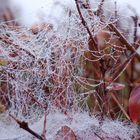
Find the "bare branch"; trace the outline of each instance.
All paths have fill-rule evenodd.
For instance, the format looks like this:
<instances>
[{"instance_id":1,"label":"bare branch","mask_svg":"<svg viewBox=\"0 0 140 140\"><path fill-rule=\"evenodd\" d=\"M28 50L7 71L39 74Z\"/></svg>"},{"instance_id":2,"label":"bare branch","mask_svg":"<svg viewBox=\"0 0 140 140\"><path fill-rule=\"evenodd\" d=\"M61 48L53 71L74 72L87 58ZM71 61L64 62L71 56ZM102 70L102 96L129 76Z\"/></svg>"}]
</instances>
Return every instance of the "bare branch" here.
<instances>
[{"instance_id":1,"label":"bare branch","mask_svg":"<svg viewBox=\"0 0 140 140\"><path fill-rule=\"evenodd\" d=\"M44 124L42 136L44 139L45 140L46 140L46 135L47 129L46 131L47 119L47 112L45 110L44 117Z\"/></svg>"},{"instance_id":2,"label":"bare branch","mask_svg":"<svg viewBox=\"0 0 140 140\"><path fill-rule=\"evenodd\" d=\"M78 2L78 0L75 0L76 5L80 18L83 25L86 29L90 37L90 39L92 42L95 49L96 50L98 50L96 41L95 40L93 37L91 32L87 24L87 23L82 15Z\"/></svg>"},{"instance_id":3,"label":"bare branch","mask_svg":"<svg viewBox=\"0 0 140 140\"><path fill-rule=\"evenodd\" d=\"M140 61L140 56L137 52L136 50L126 39L115 26L111 23L109 24L108 25L108 26L110 30L115 32L117 36L121 37L120 38L120 41L133 53L135 54L137 59Z\"/></svg>"},{"instance_id":4,"label":"bare branch","mask_svg":"<svg viewBox=\"0 0 140 140\"><path fill-rule=\"evenodd\" d=\"M101 0L101 1L96 12L96 15L100 17L101 17L102 20L103 14L103 5L105 0Z\"/></svg>"},{"instance_id":5,"label":"bare branch","mask_svg":"<svg viewBox=\"0 0 140 140\"><path fill-rule=\"evenodd\" d=\"M11 117L19 124L20 128L21 128L28 132L38 139L41 140L46 140L44 138L29 128L28 123L24 121L21 121L17 119L12 115L10 114Z\"/></svg>"}]
</instances>

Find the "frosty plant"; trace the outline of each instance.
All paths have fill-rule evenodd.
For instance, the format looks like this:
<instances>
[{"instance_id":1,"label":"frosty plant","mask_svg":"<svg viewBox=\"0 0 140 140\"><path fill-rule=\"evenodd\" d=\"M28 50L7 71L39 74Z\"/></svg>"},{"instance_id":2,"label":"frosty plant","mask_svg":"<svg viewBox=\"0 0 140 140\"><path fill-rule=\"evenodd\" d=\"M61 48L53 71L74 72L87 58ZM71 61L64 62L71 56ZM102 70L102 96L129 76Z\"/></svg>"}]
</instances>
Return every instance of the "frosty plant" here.
<instances>
[{"instance_id":1,"label":"frosty plant","mask_svg":"<svg viewBox=\"0 0 140 140\"><path fill-rule=\"evenodd\" d=\"M103 0L98 3L95 2L90 4L90 1L85 1L75 0L75 9L70 9L64 6L66 18L65 16L59 24L57 29L50 23L41 23L38 25L34 25L30 28L20 26L19 23L13 22L12 18L14 18L11 12L9 11L3 16L4 22L0 22L0 103L1 101L0 110L1 113L6 113L18 123L20 127L28 132L38 139L43 140L47 139L47 116L53 112L60 112L69 119L73 120L73 112L87 112L92 116L96 116L100 119L98 123L102 125L106 117L110 119L119 119L123 121L132 121L137 124L139 123L140 107L138 98L140 98L140 87L138 79L140 75L139 71L140 67L139 42L138 32L139 28L139 20L136 12L131 6L130 10L133 14L133 16L123 17L122 13L118 10L116 2L111 4L113 8L109 11L105 5L109 2ZM63 126L53 139L60 140L63 136L72 140L78 139L78 136L67 126ZM42 122L44 125L41 134L30 129L28 125L38 121L43 115L44 121ZM97 132L100 130L95 130L94 135L94 139L111 139L110 135L101 130L99 134ZM114 138L119 139L122 138L114 133ZM124 17L126 25L121 24L124 23ZM128 97L132 90L130 98ZM127 24L131 21L131 25ZM131 138L134 134L130 134ZM95 4L97 5L95 9Z\"/></svg>"}]
</instances>

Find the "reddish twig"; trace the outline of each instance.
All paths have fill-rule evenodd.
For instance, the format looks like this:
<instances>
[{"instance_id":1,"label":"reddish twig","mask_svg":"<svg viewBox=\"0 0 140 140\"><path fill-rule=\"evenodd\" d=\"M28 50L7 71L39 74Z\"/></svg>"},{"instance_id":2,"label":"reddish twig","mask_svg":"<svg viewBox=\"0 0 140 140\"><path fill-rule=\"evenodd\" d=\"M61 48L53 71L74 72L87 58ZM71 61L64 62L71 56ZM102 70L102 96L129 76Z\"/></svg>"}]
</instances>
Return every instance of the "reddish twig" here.
<instances>
[{"instance_id":1,"label":"reddish twig","mask_svg":"<svg viewBox=\"0 0 140 140\"><path fill-rule=\"evenodd\" d=\"M133 44L135 49L137 48L137 27L138 21L138 17L135 11L134 10L135 16L132 16L132 17L134 24L134 35L132 36L134 36L133 40ZM134 78L134 69L135 63L135 59L133 59L131 63L131 73L130 78L131 84L133 82Z\"/></svg>"},{"instance_id":2,"label":"reddish twig","mask_svg":"<svg viewBox=\"0 0 140 140\"><path fill-rule=\"evenodd\" d=\"M26 91L24 90L28 96L29 95L33 100L34 101L38 104L38 105L46 110L47 110L48 106L46 105L41 104L34 96L31 92L30 90Z\"/></svg>"},{"instance_id":3,"label":"reddish twig","mask_svg":"<svg viewBox=\"0 0 140 140\"><path fill-rule=\"evenodd\" d=\"M129 116L122 105L121 105L115 95L111 92L109 93L113 99L119 107L127 119L130 120L130 117Z\"/></svg>"},{"instance_id":4,"label":"reddish twig","mask_svg":"<svg viewBox=\"0 0 140 140\"><path fill-rule=\"evenodd\" d=\"M90 17L91 15L94 19L94 12L92 10L89 0L85 0L85 2L82 2L82 6L86 9Z\"/></svg>"},{"instance_id":5,"label":"reddish twig","mask_svg":"<svg viewBox=\"0 0 140 140\"><path fill-rule=\"evenodd\" d=\"M93 37L91 32L87 24L87 23L84 18L81 12L78 2L78 0L75 0L76 5L77 9L78 12L81 20L81 22L86 29L88 33L93 44L95 50L98 50L96 41L95 40Z\"/></svg>"},{"instance_id":6,"label":"reddish twig","mask_svg":"<svg viewBox=\"0 0 140 140\"><path fill-rule=\"evenodd\" d=\"M5 22L9 27L11 26L14 27L12 26L16 26L19 24L15 21L14 20L15 18L10 8L8 7L7 7L4 12L3 17L3 18Z\"/></svg>"},{"instance_id":7,"label":"reddish twig","mask_svg":"<svg viewBox=\"0 0 140 140\"><path fill-rule=\"evenodd\" d=\"M47 119L47 112L45 110L44 117L44 124L42 136L44 139L45 140L46 140L46 135L47 129L46 131Z\"/></svg>"},{"instance_id":8,"label":"reddish twig","mask_svg":"<svg viewBox=\"0 0 140 140\"><path fill-rule=\"evenodd\" d=\"M15 42L8 37L10 36L2 36L1 34L0 39L1 40L6 43L10 45L13 45L17 50L22 51L23 51L27 54L33 58L35 58L35 56L28 51L22 48L18 45L14 43Z\"/></svg>"},{"instance_id":9,"label":"reddish twig","mask_svg":"<svg viewBox=\"0 0 140 140\"><path fill-rule=\"evenodd\" d=\"M44 138L29 128L28 123L24 121L21 121L17 119L12 115L10 114L11 117L19 124L20 128L21 128L28 132L38 139L41 140L46 140Z\"/></svg>"},{"instance_id":10,"label":"reddish twig","mask_svg":"<svg viewBox=\"0 0 140 140\"><path fill-rule=\"evenodd\" d=\"M133 41L134 47L135 47L137 39L137 28L138 20L138 16L133 16L135 17L132 17L134 24L134 36L133 34L134 38Z\"/></svg>"},{"instance_id":11,"label":"reddish twig","mask_svg":"<svg viewBox=\"0 0 140 140\"><path fill-rule=\"evenodd\" d=\"M110 30L115 32L118 37L119 35L120 39L120 40L128 49L129 50L134 54L135 54L136 58L140 61L140 56L137 52L136 50L126 39L115 26L111 23L109 24L108 25L108 26Z\"/></svg>"},{"instance_id":12,"label":"reddish twig","mask_svg":"<svg viewBox=\"0 0 140 140\"><path fill-rule=\"evenodd\" d=\"M105 0L102 0L100 3L96 12L96 15L100 17L102 21L103 13L103 5Z\"/></svg>"},{"instance_id":13,"label":"reddish twig","mask_svg":"<svg viewBox=\"0 0 140 140\"><path fill-rule=\"evenodd\" d=\"M127 59L118 69L114 74L112 78L112 82L114 82L116 80L118 80L116 79L120 76L123 71L124 73L124 71L129 63L130 63L135 56L136 53L133 54L128 58Z\"/></svg>"}]
</instances>

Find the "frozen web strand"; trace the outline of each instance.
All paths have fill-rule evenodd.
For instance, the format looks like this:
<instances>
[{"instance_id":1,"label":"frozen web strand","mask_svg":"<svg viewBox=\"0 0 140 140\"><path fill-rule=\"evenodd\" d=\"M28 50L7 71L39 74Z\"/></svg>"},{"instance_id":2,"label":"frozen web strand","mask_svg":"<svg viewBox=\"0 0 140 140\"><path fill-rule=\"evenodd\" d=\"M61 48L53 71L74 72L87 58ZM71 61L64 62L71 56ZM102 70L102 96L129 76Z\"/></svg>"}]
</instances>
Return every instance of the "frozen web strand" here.
<instances>
[{"instance_id":1,"label":"frozen web strand","mask_svg":"<svg viewBox=\"0 0 140 140\"><path fill-rule=\"evenodd\" d=\"M10 34L7 37L8 42L5 42L2 49L4 50L6 56L4 56L10 63L3 67L8 74L9 84L13 88L9 90L8 95L10 101L11 107L10 112L13 107L13 111L17 110L21 116L23 108L28 111L29 104L27 102L31 100L25 92L25 90L31 89L34 93L33 94L39 101L43 101L43 95L41 95L44 92L38 89L43 88L42 84L49 83L48 79L53 75L57 75L61 77L63 75L63 71L70 65L72 68L75 64L77 66L80 58L86 48L81 47L88 46L83 43L88 41L82 38L78 39L80 30L84 31L83 28L77 26L73 30L77 29L78 31L72 44L71 41L73 35L72 32L70 27L70 32L67 37L63 39L60 35L59 30L57 33L53 31L49 34L43 30L36 37L27 29L23 28L16 30L11 30L6 27L0 29L6 30L0 35L6 36L6 34ZM9 52L14 53L18 53L16 57L9 55ZM73 64L70 64L71 56L73 60ZM52 60L52 54L54 54L53 58ZM4 68L9 67L7 70ZM6 48L7 45L11 45ZM67 71L70 71L69 67ZM11 77L12 74L15 77ZM14 97L10 94L14 94ZM85 41L82 43L80 42Z\"/></svg>"},{"instance_id":2,"label":"frozen web strand","mask_svg":"<svg viewBox=\"0 0 140 140\"><path fill-rule=\"evenodd\" d=\"M79 109L79 103L83 101L87 110L89 109L86 100L87 98L83 95L89 95L95 92L94 90L85 93L85 89L88 90L87 86L94 88L100 86L103 82L99 80L99 84L92 84L88 81L94 81L97 79L88 79L83 76L83 64L86 61L81 59L86 51L90 51L88 47L89 36L86 31L79 18L79 17L75 11L69 15L69 10L65 20L64 18L59 26L58 30L54 30L48 31L44 29L42 30L36 35L29 29L22 27L16 30L12 30L2 25L0 29L0 37L4 37L0 42L1 48L4 53L2 57L9 63L4 65L0 69L1 74L0 80L5 82L8 90L6 97L8 99L10 106L8 110L12 114L23 120L29 121L32 129L41 134L43 122L42 115L43 117L44 109L41 105L48 105L48 113L47 120L48 121L46 138L53 140L58 130L64 125L68 125L76 134L79 140L82 139L89 140L95 137L95 131L104 137L108 134L112 137L114 136L130 140L133 134L137 129L134 127L125 126L116 121L117 122L110 123L113 121L107 120L104 121L102 126L99 125L99 120L96 118L91 118L86 112L68 112L72 107L72 110L81 110L86 108ZM92 26L99 25L95 35L100 31L106 27L100 25L104 24L98 19L94 22L88 17L86 12L85 16L89 27L92 31ZM1 128L9 129L13 128L15 130L20 129L11 124L10 128L2 123L0 128L5 135L5 131ZM71 115L72 120L62 113L55 111L57 107L58 110L64 109ZM22 131L19 140L25 139L32 139L32 136L29 136ZM76 81L81 89L78 96L74 86L75 86ZM104 54L94 61L97 61L106 56ZM13 57L10 53L15 53L19 53ZM123 131L119 131L120 129L117 125L122 128ZM38 100L39 104L33 100L34 99ZM112 126L116 130L111 131ZM113 54L109 53L108 55L113 56ZM89 58L88 61L93 62ZM16 136L18 132L14 132ZM21 138L23 134L25 138ZM109 23L111 18L109 17ZM62 104L60 100L60 99L62 99ZM4 89L2 92L5 93ZM92 54L96 57L96 55ZM11 135L12 131L9 135Z\"/></svg>"}]
</instances>

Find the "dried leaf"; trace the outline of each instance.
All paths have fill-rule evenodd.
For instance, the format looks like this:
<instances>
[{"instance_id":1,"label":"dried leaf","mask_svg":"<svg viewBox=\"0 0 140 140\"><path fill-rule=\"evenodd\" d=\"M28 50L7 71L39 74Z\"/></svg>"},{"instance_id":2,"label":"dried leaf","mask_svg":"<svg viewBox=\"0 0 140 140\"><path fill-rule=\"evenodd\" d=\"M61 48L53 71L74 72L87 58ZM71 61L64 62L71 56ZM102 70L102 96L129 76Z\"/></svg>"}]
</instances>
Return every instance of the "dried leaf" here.
<instances>
[{"instance_id":1,"label":"dried leaf","mask_svg":"<svg viewBox=\"0 0 140 140\"><path fill-rule=\"evenodd\" d=\"M63 140L61 139L66 140L76 140L76 138L75 134L72 129L67 126L63 126L58 132L56 135L56 136L55 140Z\"/></svg>"},{"instance_id":2,"label":"dried leaf","mask_svg":"<svg viewBox=\"0 0 140 140\"><path fill-rule=\"evenodd\" d=\"M140 122L140 85L136 87L132 90L129 100L129 111L130 117L134 123L136 123Z\"/></svg>"}]
</instances>

